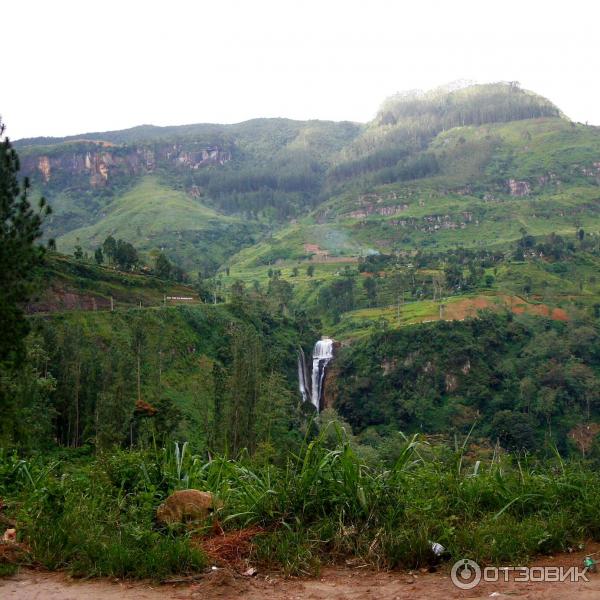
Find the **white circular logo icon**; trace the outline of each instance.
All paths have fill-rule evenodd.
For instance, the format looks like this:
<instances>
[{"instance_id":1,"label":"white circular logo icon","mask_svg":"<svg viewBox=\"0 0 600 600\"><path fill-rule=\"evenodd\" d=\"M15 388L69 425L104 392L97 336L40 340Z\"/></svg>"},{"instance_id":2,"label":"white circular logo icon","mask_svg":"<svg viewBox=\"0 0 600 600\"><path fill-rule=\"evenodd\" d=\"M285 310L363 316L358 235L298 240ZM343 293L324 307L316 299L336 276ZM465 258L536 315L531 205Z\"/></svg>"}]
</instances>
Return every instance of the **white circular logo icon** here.
<instances>
[{"instance_id":1,"label":"white circular logo icon","mask_svg":"<svg viewBox=\"0 0 600 600\"><path fill-rule=\"evenodd\" d=\"M452 566L451 573L451 579L454 585L460 589L467 590L474 588L481 582L481 569L477 563L469 559L461 559Z\"/></svg>"}]
</instances>

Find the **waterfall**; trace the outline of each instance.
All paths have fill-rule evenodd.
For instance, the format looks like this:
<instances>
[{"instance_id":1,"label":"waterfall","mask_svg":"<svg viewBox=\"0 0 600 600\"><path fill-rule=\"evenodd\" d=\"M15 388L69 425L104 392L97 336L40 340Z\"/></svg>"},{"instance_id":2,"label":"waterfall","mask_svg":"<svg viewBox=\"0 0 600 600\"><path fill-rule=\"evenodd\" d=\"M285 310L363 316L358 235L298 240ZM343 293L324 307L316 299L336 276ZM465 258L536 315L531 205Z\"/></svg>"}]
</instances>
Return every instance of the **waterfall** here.
<instances>
[{"instance_id":1,"label":"waterfall","mask_svg":"<svg viewBox=\"0 0 600 600\"><path fill-rule=\"evenodd\" d=\"M301 350L298 355L298 366L299 386L300 392L304 401L310 401L315 407L318 412L320 409L320 405L323 392L323 383L325 375L326 367L333 357L333 340L329 338L323 338L316 342L313 351L313 358L311 380L311 386L309 390L308 383L309 379L304 354Z\"/></svg>"},{"instance_id":2,"label":"waterfall","mask_svg":"<svg viewBox=\"0 0 600 600\"><path fill-rule=\"evenodd\" d=\"M304 402L310 402L310 389L308 385L309 380L305 357L304 353L301 348L298 352L298 374L299 388L302 398Z\"/></svg>"},{"instance_id":3,"label":"waterfall","mask_svg":"<svg viewBox=\"0 0 600 600\"><path fill-rule=\"evenodd\" d=\"M329 338L323 338L315 344L313 352L312 383L311 400L318 412L320 408L320 402L322 395L322 386L327 365L333 357L333 340Z\"/></svg>"}]
</instances>

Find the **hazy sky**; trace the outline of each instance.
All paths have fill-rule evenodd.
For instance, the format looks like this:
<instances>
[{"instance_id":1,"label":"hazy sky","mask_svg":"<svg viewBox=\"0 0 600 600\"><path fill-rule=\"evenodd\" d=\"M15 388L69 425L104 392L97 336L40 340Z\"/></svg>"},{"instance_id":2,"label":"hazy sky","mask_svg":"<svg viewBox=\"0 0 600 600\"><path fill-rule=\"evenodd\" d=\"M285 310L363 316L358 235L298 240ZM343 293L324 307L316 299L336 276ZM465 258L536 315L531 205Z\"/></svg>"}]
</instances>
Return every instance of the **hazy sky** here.
<instances>
[{"instance_id":1,"label":"hazy sky","mask_svg":"<svg viewBox=\"0 0 600 600\"><path fill-rule=\"evenodd\" d=\"M145 123L160 125L205 122L236 122L255 117L275 117L370 120L385 97L399 90L434 87L460 78L478 81L517 80L525 87L549 97L573 119L600 125L600 4L594 0L543 1L531 0L360 0L245 0L80 1L52 0L5 0L0 7L0 32L4 53L11 47L11 58L4 58L0 74L0 111L11 139L39 135L59 135L124 128Z\"/></svg>"}]
</instances>

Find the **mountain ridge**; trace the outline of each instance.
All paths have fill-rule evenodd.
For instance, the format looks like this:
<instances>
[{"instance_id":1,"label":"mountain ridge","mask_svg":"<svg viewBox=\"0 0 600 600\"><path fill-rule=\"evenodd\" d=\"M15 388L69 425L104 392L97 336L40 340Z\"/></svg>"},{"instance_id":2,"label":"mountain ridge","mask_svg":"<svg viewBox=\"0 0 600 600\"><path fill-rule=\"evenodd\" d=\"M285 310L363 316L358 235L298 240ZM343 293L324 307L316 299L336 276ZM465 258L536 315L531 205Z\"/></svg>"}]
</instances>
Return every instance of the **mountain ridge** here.
<instances>
[{"instance_id":1,"label":"mountain ridge","mask_svg":"<svg viewBox=\"0 0 600 600\"><path fill-rule=\"evenodd\" d=\"M187 195L190 202L245 220L255 232L244 240L247 248L257 245L261 264L307 256L306 248L317 246L330 254L406 251L416 247L442 248L458 244L477 245L486 238L505 243L519 237L517 224L543 234L558 226L563 230L565 213L581 213L582 221L598 227L596 212L597 189L600 178L600 128L574 124L550 101L511 82L398 94L386 99L374 119L368 123L262 118L229 125L203 124L161 127L144 125L130 129L57 138L33 138L18 142L24 172L55 209L46 231L69 251L77 236L81 245L92 250L99 240L76 235L107 217L111 207L152 175L167 196L167 188ZM175 241L200 228L182 218L173 223L166 245L170 258L189 269L194 267L189 252L185 258ZM210 240L219 239L218 228L198 245L210 256L202 263L212 271L238 259L233 256L240 248L212 254ZM144 247L148 232L141 228L132 241ZM164 213L156 213L157 220L171 221L166 200ZM287 229L296 241L286 242Z\"/></svg>"},{"instance_id":2,"label":"mountain ridge","mask_svg":"<svg viewBox=\"0 0 600 600\"><path fill-rule=\"evenodd\" d=\"M230 123L212 122L199 122L174 125L157 125L150 123L145 123L115 130L87 132L58 136L39 136L20 138L10 141L16 147L34 146L74 141L85 141L95 137L99 141L111 141L115 138L119 138L128 133L139 132L166 133L170 131L207 128L232 128L253 123L275 121L285 121L297 123L341 123L357 125L366 125L377 119L377 115L373 120L364 122L345 119L340 120L315 118L311 119L296 119L285 117L258 117ZM420 99L433 96L448 95L470 88L477 88L502 85L506 85L517 88L526 94L547 100L542 96L532 91L521 88L517 82L480 83L468 80L457 80L427 90L419 88L399 91L392 94L382 101L378 114L384 109L385 105L396 100L409 98ZM561 116L566 116L560 110Z\"/></svg>"},{"instance_id":3,"label":"mountain ridge","mask_svg":"<svg viewBox=\"0 0 600 600\"><path fill-rule=\"evenodd\" d=\"M210 123L206 122L175 125L164 125L142 124L122 129L99 132L88 132L63 136L39 136L15 139L10 142L17 148L23 148L33 146L41 146L82 141L112 142L129 138L128 133L132 136L129 143L141 143L149 139L156 139L152 137L147 139L146 135L157 134L165 134L182 132L184 136L214 130L225 130L252 125L273 122L284 122L300 124L322 123L327 124L345 124L358 126L365 125L361 122L346 120L337 121L329 119L295 119L284 117L258 117L233 123ZM139 138L134 137L136 133L140 134Z\"/></svg>"}]
</instances>

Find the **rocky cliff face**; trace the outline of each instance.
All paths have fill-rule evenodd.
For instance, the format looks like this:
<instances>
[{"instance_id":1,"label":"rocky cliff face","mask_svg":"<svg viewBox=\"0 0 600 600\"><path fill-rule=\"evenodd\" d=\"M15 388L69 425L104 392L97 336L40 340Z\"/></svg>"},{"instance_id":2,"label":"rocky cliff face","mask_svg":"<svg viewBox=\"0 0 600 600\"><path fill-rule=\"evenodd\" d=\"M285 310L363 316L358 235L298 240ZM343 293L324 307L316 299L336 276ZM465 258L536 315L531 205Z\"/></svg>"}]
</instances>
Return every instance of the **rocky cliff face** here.
<instances>
[{"instance_id":1,"label":"rocky cliff face","mask_svg":"<svg viewBox=\"0 0 600 600\"><path fill-rule=\"evenodd\" d=\"M231 152L218 146L198 147L194 144L158 144L151 146L114 146L103 143L84 142L77 144L71 144L62 151L53 150L51 154L37 153L24 156L21 162L23 172L34 180L37 179L47 185L58 179L66 177L82 186L88 185L93 188L100 188L109 184L111 180L120 175L131 176L154 172L159 166L167 166L197 169L211 165L223 165L231 160Z\"/></svg>"},{"instance_id":2,"label":"rocky cliff face","mask_svg":"<svg viewBox=\"0 0 600 600\"><path fill-rule=\"evenodd\" d=\"M509 179L507 183L510 195L520 197L524 196L528 196L531 192L531 187L529 182L525 181L521 181L513 179Z\"/></svg>"},{"instance_id":3,"label":"rocky cliff face","mask_svg":"<svg viewBox=\"0 0 600 600\"><path fill-rule=\"evenodd\" d=\"M323 392L322 409L331 408L335 408L336 402L339 394L338 381L339 369L337 366L334 358L328 366L325 375L323 383ZM334 357L341 350L341 343L338 341L334 341L333 345L334 353Z\"/></svg>"},{"instance_id":4,"label":"rocky cliff face","mask_svg":"<svg viewBox=\"0 0 600 600\"><path fill-rule=\"evenodd\" d=\"M335 365L331 365L326 374L323 386L323 409L331 408L335 408L336 403L339 393L337 381L338 380L339 370Z\"/></svg>"}]
</instances>

